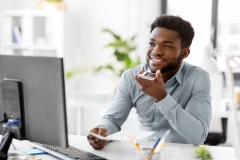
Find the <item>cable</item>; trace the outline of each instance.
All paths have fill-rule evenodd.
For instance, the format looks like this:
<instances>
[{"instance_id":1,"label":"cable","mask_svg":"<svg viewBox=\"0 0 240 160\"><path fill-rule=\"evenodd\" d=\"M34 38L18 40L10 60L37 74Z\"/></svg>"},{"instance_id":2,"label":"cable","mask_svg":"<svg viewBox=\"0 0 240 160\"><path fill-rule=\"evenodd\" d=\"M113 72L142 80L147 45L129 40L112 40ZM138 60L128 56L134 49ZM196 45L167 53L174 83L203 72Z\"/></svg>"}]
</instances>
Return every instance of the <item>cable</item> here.
<instances>
[{"instance_id":1,"label":"cable","mask_svg":"<svg viewBox=\"0 0 240 160\"><path fill-rule=\"evenodd\" d=\"M15 125L20 125L21 121L18 119L14 119L14 120L6 123L5 126L7 128L8 128Z\"/></svg>"},{"instance_id":2,"label":"cable","mask_svg":"<svg viewBox=\"0 0 240 160\"><path fill-rule=\"evenodd\" d=\"M0 124L8 121L5 119L1 121L0 120Z\"/></svg>"},{"instance_id":3,"label":"cable","mask_svg":"<svg viewBox=\"0 0 240 160\"><path fill-rule=\"evenodd\" d=\"M18 119L14 119L14 120L8 122L3 125L3 131L2 135L4 135L6 130L6 128L8 128L15 125L20 125L21 123L22 122Z\"/></svg>"}]
</instances>

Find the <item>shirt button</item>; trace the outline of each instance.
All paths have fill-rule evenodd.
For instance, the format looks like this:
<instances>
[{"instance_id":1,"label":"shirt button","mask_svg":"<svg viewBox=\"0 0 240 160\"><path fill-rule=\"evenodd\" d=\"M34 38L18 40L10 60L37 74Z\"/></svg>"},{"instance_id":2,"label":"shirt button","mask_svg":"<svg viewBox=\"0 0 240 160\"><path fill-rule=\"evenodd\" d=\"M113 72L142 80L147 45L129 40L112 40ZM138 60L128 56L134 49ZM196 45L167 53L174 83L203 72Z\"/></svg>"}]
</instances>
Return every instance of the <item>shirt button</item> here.
<instances>
[{"instance_id":1,"label":"shirt button","mask_svg":"<svg viewBox=\"0 0 240 160\"><path fill-rule=\"evenodd\" d=\"M156 105L156 110L158 108Z\"/></svg>"},{"instance_id":2,"label":"shirt button","mask_svg":"<svg viewBox=\"0 0 240 160\"><path fill-rule=\"evenodd\" d=\"M173 121L169 120L170 123Z\"/></svg>"},{"instance_id":3,"label":"shirt button","mask_svg":"<svg viewBox=\"0 0 240 160\"><path fill-rule=\"evenodd\" d=\"M154 124L157 124L157 122L154 122Z\"/></svg>"},{"instance_id":4,"label":"shirt button","mask_svg":"<svg viewBox=\"0 0 240 160\"><path fill-rule=\"evenodd\" d=\"M161 107L158 108L161 110Z\"/></svg>"},{"instance_id":5,"label":"shirt button","mask_svg":"<svg viewBox=\"0 0 240 160\"><path fill-rule=\"evenodd\" d=\"M154 137L154 141L156 138L157 137Z\"/></svg>"}]
</instances>

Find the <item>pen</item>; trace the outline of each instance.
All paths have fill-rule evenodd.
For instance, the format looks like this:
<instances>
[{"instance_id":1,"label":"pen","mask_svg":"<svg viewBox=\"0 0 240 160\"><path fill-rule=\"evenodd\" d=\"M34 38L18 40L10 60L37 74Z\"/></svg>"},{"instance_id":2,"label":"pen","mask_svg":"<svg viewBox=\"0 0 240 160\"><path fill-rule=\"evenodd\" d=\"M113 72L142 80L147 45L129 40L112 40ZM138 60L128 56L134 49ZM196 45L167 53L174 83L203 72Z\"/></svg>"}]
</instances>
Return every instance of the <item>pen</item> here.
<instances>
[{"instance_id":1,"label":"pen","mask_svg":"<svg viewBox=\"0 0 240 160\"><path fill-rule=\"evenodd\" d=\"M166 143L164 142L160 143L159 144L154 150L153 153L161 152L159 151L164 147Z\"/></svg>"},{"instance_id":2,"label":"pen","mask_svg":"<svg viewBox=\"0 0 240 160\"><path fill-rule=\"evenodd\" d=\"M170 131L171 130L167 130L164 134L159 142L151 152L148 157L148 160L150 160L152 157L154 153L160 152L160 151L165 145L165 140L168 135L169 135Z\"/></svg>"},{"instance_id":3,"label":"pen","mask_svg":"<svg viewBox=\"0 0 240 160\"><path fill-rule=\"evenodd\" d=\"M151 150L151 152L155 149L158 144L160 140L160 138L158 138L155 142Z\"/></svg>"},{"instance_id":4,"label":"pen","mask_svg":"<svg viewBox=\"0 0 240 160\"><path fill-rule=\"evenodd\" d=\"M154 151L155 153L160 151L160 149L161 149L163 144L165 144L165 140L168 135L169 135L170 131L171 130L167 130L164 134L159 143L155 148Z\"/></svg>"},{"instance_id":5,"label":"pen","mask_svg":"<svg viewBox=\"0 0 240 160\"><path fill-rule=\"evenodd\" d=\"M161 149L165 146L165 142L161 142L163 143L158 143L160 144L156 147L158 148L155 148L153 152L150 153L147 159L147 160L151 160L152 157L154 153L156 153L160 152Z\"/></svg>"}]
</instances>

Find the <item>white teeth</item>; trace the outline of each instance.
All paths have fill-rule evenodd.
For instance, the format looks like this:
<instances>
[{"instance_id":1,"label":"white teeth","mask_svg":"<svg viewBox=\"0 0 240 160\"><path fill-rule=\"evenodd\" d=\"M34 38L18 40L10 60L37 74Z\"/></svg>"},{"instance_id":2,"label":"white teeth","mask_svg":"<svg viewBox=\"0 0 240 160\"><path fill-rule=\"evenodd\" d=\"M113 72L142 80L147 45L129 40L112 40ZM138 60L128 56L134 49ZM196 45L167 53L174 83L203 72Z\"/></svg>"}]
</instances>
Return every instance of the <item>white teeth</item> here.
<instances>
[{"instance_id":1,"label":"white teeth","mask_svg":"<svg viewBox=\"0 0 240 160\"><path fill-rule=\"evenodd\" d=\"M151 59L154 61L160 62L162 60L155 59Z\"/></svg>"}]
</instances>

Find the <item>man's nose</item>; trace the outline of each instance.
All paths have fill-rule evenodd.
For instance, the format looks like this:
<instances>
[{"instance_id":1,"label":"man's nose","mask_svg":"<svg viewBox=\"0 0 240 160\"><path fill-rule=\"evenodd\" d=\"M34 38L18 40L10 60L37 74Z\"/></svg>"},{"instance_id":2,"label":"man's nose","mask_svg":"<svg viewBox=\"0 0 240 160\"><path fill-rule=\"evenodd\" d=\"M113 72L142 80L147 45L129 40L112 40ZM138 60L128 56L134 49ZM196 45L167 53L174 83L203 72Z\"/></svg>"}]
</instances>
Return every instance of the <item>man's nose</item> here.
<instances>
[{"instance_id":1,"label":"man's nose","mask_svg":"<svg viewBox=\"0 0 240 160\"><path fill-rule=\"evenodd\" d=\"M156 46L152 51L153 54L158 55L163 55L164 53L160 47L158 46Z\"/></svg>"}]
</instances>

